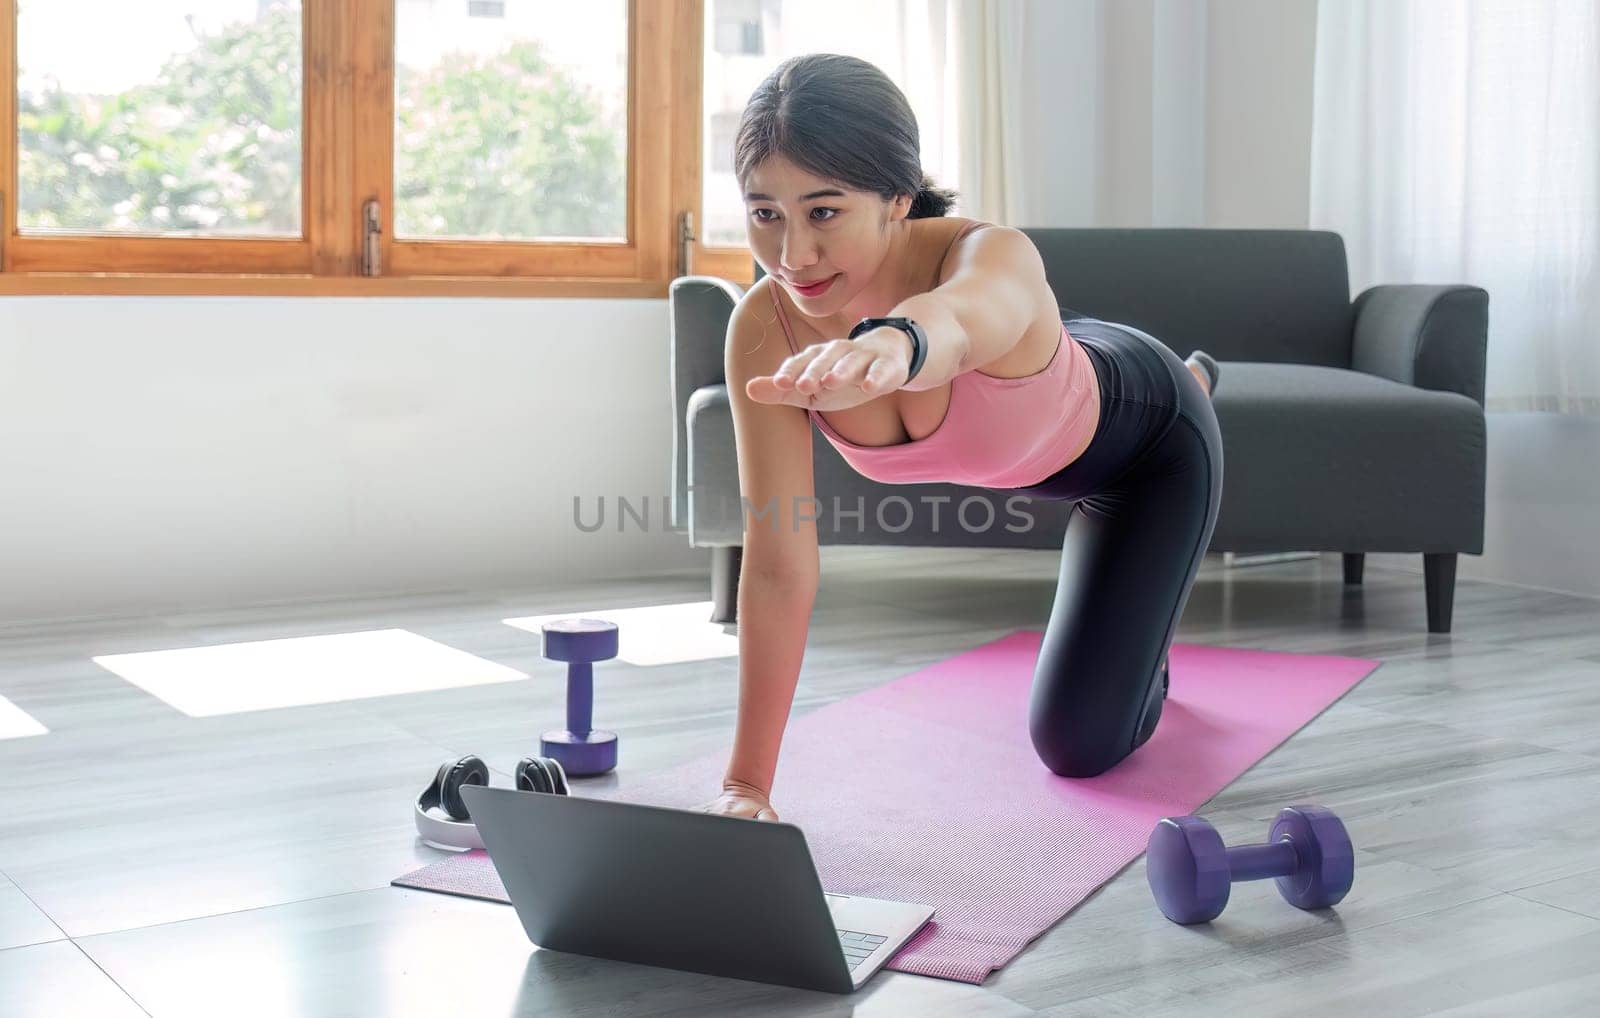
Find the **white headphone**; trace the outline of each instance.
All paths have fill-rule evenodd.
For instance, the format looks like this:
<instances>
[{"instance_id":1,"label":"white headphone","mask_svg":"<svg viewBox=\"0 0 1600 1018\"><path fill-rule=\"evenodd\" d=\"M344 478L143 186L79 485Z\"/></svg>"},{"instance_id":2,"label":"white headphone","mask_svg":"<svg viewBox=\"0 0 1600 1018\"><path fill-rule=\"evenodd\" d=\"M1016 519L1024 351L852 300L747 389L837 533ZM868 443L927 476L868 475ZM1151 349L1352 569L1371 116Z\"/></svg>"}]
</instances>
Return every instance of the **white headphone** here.
<instances>
[{"instance_id":1,"label":"white headphone","mask_svg":"<svg viewBox=\"0 0 1600 1018\"><path fill-rule=\"evenodd\" d=\"M465 784L489 785L489 769L482 759L473 754L440 764L431 783L421 793L415 804L414 815L417 830L423 841L438 847L457 849L483 849L484 845L460 793L460 788ZM514 773L517 789L565 795L569 792L565 772L558 760L547 757L527 757L519 761Z\"/></svg>"}]
</instances>

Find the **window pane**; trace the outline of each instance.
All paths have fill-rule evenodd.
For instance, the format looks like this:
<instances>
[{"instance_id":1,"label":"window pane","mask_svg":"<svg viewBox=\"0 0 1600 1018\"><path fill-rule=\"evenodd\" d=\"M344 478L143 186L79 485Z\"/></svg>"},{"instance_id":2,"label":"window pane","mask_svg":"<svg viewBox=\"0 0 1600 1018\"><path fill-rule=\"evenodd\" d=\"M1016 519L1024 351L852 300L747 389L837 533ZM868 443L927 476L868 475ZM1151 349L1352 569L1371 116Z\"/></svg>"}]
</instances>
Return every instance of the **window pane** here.
<instances>
[{"instance_id":1,"label":"window pane","mask_svg":"<svg viewBox=\"0 0 1600 1018\"><path fill-rule=\"evenodd\" d=\"M918 119L923 168L942 187L957 187L953 153L947 152L943 113L950 100L944 89L942 61L935 59L944 37L937 6L852 0L706 0L702 129L702 220L697 231L704 246L745 246L747 213L733 172L733 147L738 121L752 92L770 72L789 57L814 52L850 54L875 64L904 92Z\"/></svg>"},{"instance_id":2,"label":"window pane","mask_svg":"<svg viewBox=\"0 0 1600 1018\"><path fill-rule=\"evenodd\" d=\"M492 239L627 239L627 0L504 0L498 3L468 3L463 0L398 0L396 33L395 232L399 237Z\"/></svg>"},{"instance_id":3,"label":"window pane","mask_svg":"<svg viewBox=\"0 0 1600 1018\"><path fill-rule=\"evenodd\" d=\"M297 0L23 0L18 11L18 219L24 231L152 232L301 235L302 121L302 19Z\"/></svg>"}]
</instances>

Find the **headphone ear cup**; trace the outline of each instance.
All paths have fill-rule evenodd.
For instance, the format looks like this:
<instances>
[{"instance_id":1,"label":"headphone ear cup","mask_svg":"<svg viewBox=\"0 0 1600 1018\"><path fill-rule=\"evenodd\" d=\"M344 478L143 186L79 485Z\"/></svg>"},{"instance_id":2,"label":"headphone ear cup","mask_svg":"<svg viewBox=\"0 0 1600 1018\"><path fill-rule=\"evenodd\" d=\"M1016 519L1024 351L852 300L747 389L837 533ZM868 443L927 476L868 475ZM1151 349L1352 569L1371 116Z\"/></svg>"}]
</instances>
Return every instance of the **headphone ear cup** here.
<instances>
[{"instance_id":1,"label":"headphone ear cup","mask_svg":"<svg viewBox=\"0 0 1600 1018\"><path fill-rule=\"evenodd\" d=\"M564 795L570 794L564 770L557 759L543 757L527 757L519 762L515 773L518 789Z\"/></svg>"},{"instance_id":2,"label":"headphone ear cup","mask_svg":"<svg viewBox=\"0 0 1600 1018\"><path fill-rule=\"evenodd\" d=\"M488 786L489 782L489 770L482 759L474 755L467 755L443 766L438 780L440 806L451 819L458 821L470 821L469 811L460 794L460 788L467 784Z\"/></svg>"},{"instance_id":3,"label":"headphone ear cup","mask_svg":"<svg viewBox=\"0 0 1600 1018\"><path fill-rule=\"evenodd\" d=\"M550 775L537 758L526 757L519 761L515 772L516 786L519 790L549 793L553 791L553 785Z\"/></svg>"},{"instance_id":4,"label":"headphone ear cup","mask_svg":"<svg viewBox=\"0 0 1600 1018\"><path fill-rule=\"evenodd\" d=\"M569 788L564 769L560 762L553 758L540 758L545 764L551 775L554 794L569 795Z\"/></svg>"}]
</instances>

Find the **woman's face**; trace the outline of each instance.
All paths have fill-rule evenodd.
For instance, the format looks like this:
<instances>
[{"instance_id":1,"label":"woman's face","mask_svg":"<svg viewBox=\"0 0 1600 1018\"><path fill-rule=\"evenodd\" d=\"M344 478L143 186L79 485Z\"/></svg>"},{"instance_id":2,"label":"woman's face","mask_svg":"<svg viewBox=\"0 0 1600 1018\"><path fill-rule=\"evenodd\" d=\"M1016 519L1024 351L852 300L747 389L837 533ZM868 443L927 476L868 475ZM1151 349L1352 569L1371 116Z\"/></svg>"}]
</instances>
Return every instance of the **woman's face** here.
<instances>
[{"instance_id":1,"label":"woman's face","mask_svg":"<svg viewBox=\"0 0 1600 1018\"><path fill-rule=\"evenodd\" d=\"M805 171L781 155L774 155L751 171L745 184L746 226L750 249L763 270L783 283L798 307L811 317L823 317L841 310L866 288L888 255L895 230L890 227L904 219L912 201L904 195L888 203L874 192L851 190Z\"/></svg>"}]
</instances>

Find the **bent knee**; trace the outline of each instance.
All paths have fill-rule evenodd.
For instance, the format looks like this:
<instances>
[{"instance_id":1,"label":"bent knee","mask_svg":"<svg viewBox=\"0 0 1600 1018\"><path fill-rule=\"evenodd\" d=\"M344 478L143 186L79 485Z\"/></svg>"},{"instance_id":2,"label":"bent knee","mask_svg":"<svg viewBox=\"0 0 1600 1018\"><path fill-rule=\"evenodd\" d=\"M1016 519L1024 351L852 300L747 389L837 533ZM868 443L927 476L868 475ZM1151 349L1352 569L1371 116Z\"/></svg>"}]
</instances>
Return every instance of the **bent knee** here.
<instances>
[{"instance_id":1,"label":"bent knee","mask_svg":"<svg viewBox=\"0 0 1600 1018\"><path fill-rule=\"evenodd\" d=\"M1095 777L1109 770L1131 754L1133 747L1125 740L1110 741L1103 734L1073 738L1058 732L1044 736L1034 733L1033 742L1039 758L1052 773L1060 776L1078 778Z\"/></svg>"}]
</instances>

